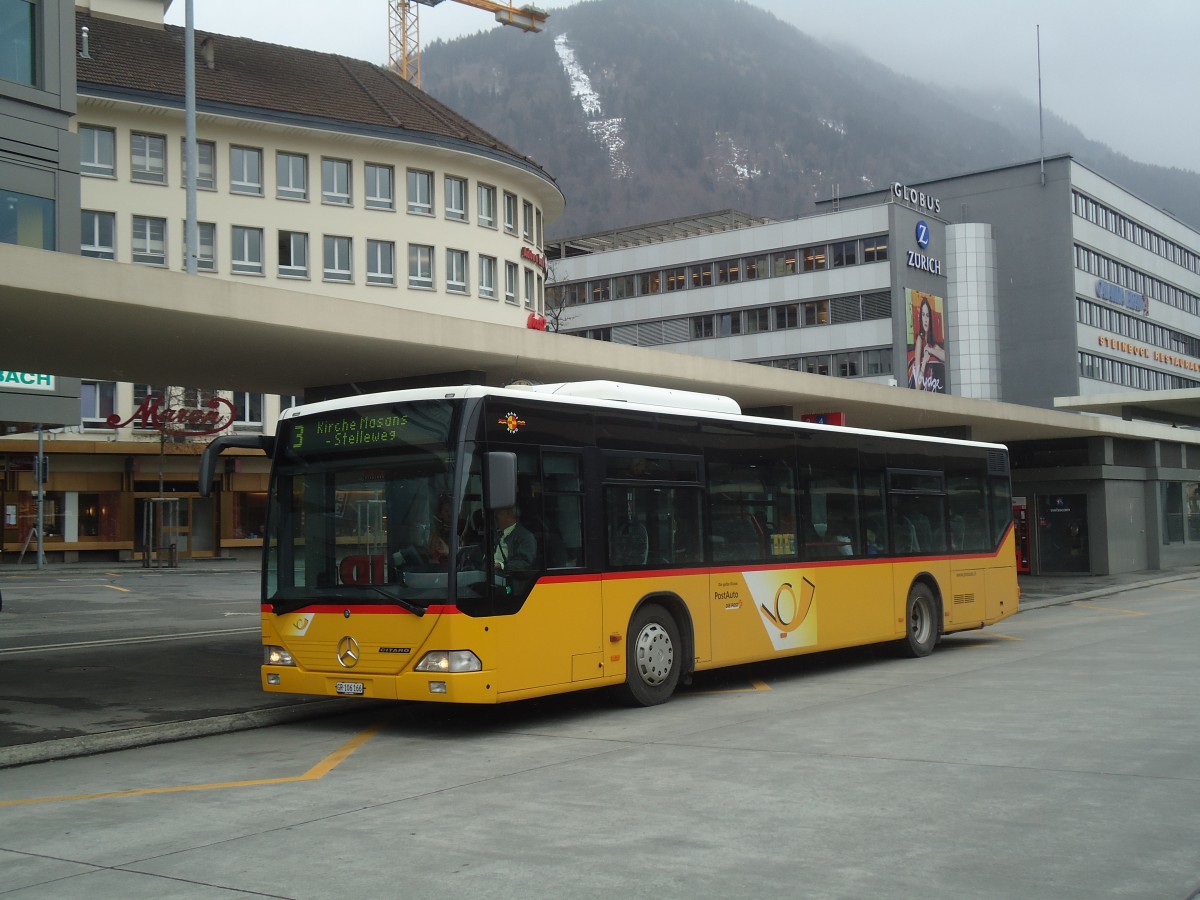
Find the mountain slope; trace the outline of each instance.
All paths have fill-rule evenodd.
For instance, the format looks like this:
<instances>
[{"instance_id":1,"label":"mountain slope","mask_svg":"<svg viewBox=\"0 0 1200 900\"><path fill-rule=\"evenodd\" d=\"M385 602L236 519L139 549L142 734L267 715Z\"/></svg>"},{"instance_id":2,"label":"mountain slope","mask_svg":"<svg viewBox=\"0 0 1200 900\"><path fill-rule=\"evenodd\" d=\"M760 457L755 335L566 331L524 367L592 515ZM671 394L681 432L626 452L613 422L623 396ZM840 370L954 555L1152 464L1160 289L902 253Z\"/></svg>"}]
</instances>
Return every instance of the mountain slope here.
<instances>
[{"instance_id":1,"label":"mountain slope","mask_svg":"<svg viewBox=\"0 0 1200 900\"><path fill-rule=\"evenodd\" d=\"M1034 158L1038 155L1037 109L1021 101L956 94L900 76L846 48L827 46L742 0L592 0L553 12L545 33L530 36L505 28L425 48L422 59L423 85L438 99L544 165L567 195L567 211L548 231L553 236L572 235L729 207L761 215L789 217L812 211L814 200L881 187L897 180L911 182ZM1046 152L1070 152L1116 182L1187 221L1200 222L1200 175L1134 163L1049 117Z\"/></svg>"}]
</instances>

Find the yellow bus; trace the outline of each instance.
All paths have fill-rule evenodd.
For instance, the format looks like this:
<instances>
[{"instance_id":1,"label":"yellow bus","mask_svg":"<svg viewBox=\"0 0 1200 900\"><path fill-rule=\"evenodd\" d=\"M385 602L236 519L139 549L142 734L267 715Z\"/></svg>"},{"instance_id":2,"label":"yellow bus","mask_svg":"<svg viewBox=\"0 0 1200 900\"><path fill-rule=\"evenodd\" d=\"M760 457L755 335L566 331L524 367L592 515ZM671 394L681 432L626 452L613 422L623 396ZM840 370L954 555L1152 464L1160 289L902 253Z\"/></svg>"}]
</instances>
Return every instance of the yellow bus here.
<instances>
[{"instance_id":1,"label":"yellow bus","mask_svg":"<svg viewBox=\"0 0 1200 900\"><path fill-rule=\"evenodd\" d=\"M312 403L283 412L275 438L225 436L205 449L200 487L211 489L218 453L230 446L260 446L273 457L262 581L263 688L272 692L469 703L495 703L609 685L635 706L663 703L696 671L886 641L915 657L927 656L943 634L981 628L1018 612L1008 457L1004 446L744 416L731 398L603 381L499 388L474 385L407 390Z\"/></svg>"}]
</instances>

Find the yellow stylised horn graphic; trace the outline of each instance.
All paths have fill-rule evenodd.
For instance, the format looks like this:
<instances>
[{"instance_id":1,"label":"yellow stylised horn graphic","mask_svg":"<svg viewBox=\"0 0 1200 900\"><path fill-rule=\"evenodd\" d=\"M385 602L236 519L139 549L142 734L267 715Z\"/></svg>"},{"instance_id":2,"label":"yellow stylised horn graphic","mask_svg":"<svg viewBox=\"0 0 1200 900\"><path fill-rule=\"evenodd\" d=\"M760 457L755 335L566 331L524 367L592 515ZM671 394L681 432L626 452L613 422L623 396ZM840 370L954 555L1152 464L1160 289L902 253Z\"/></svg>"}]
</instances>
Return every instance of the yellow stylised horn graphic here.
<instances>
[{"instance_id":1,"label":"yellow stylised horn graphic","mask_svg":"<svg viewBox=\"0 0 1200 900\"><path fill-rule=\"evenodd\" d=\"M769 609L765 604L761 605L761 609L783 634L791 633L803 623L811 608L815 591L815 585L805 577L801 582L800 595L798 599L792 584L787 582L780 585L774 599L774 610Z\"/></svg>"}]
</instances>

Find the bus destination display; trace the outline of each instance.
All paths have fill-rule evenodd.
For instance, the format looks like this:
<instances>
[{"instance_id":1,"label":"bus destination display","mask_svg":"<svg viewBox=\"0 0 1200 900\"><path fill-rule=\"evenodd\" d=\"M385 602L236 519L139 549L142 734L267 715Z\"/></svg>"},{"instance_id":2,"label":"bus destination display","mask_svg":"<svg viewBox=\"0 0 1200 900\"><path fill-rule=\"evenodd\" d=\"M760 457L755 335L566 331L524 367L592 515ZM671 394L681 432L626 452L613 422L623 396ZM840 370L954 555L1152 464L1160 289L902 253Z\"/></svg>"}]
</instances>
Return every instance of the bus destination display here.
<instances>
[{"instance_id":1,"label":"bus destination display","mask_svg":"<svg viewBox=\"0 0 1200 900\"><path fill-rule=\"evenodd\" d=\"M405 432L409 425L408 416L382 412L376 415L362 414L346 414L299 421L293 424L288 446L294 453L307 454L333 450L370 449L399 446L409 443L411 436Z\"/></svg>"}]
</instances>

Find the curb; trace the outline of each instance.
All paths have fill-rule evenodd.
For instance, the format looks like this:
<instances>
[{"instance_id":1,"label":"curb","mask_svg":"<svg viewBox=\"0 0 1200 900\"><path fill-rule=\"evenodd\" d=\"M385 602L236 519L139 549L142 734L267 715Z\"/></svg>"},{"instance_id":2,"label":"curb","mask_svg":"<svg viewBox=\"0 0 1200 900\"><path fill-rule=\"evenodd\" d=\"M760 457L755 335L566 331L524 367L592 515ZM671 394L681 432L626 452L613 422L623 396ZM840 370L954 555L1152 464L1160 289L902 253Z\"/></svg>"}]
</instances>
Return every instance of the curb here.
<instances>
[{"instance_id":1,"label":"curb","mask_svg":"<svg viewBox=\"0 0 1200 900\"><path fill-rule=\"evenodd\" d=\"M1026 611L1060 605L1064 605L1074 602L1098 598L1168 583L1189 580L1197 577L1193 572L1185 575L1170 576L1122 585L1114 585L1096 590L1038 600L1021 601L1019 606L1018 613Z\"/></svg>"},{"instance_id":2,"label":"curb","mask_svg":"<svg viewBox=\"0 0 1200 900\"><path fill-rule=\"evenodd\" d=\"M345 699L321 700L282 707L267 708L185 721L167 723L0 748L0 769L73 758L180 741L200 737L244 731L306 719L341 715L380 705L382 701L347 704Z\"/></svg>"}]
</instances>

